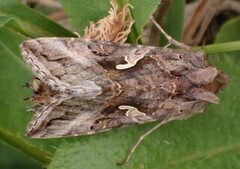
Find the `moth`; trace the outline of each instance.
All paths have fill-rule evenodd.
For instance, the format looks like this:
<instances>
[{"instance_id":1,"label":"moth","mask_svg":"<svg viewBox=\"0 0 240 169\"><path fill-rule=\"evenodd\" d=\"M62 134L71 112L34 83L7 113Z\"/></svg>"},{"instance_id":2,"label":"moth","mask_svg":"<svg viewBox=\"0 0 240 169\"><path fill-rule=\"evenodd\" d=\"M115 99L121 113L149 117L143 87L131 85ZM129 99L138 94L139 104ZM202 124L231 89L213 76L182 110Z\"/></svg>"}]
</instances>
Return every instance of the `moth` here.
<instances>
[{"instance_id":1,"label":"moth","mask_svg":"<svg viewBox=\"0 0 240 169\"><path fill-rule=\"evenodd\" d=\"M27 129L27 136L33 138L56 138L68 136L88 135L135 124L141 124L156 121L169 121L177 119L185 119L203 111L206 106L210 103L218 103L219 99L216 94L225 87L228 78L224 73L210 64L203 52L196 52L178 49L161 48L159 47L124 44L75 38L38 38L23 42L20 47L23 58L27 64L32 70L36 77L29 84L35 94L31 99L35 104L28 110L36 112Z\"/></svg>"}]
</instances>

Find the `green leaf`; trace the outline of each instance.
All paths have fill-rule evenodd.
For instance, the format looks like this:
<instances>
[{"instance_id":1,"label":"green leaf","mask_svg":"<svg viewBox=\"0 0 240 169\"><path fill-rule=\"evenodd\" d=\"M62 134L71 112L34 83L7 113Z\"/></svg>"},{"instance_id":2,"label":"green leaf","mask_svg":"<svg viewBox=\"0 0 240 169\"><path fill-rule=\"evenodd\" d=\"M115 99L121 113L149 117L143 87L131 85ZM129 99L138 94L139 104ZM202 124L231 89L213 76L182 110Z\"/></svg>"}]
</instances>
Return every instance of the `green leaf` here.
<instances>
[{"instance_id":1,"label":"green leaf","mask_svg":"<svg viewBox=\"0 0 240 169\"><path fill-rule=\"evenodd\" d=\"M63 7L69 16L70 17L70 21L72 25L76 32L83 34L84 30L89 24L90 21L94 21L95 22L101 19L106 16L107 16L108 12L109 8L110 10L110 5L109 0L102 0L98 1L94 0L70 0L72 1L66 0L61 0L61 5L62 3Z\"/></svg>"},{"instance_id":2,"label":"green leaf","mask_svg":"<svg viewBox=\"0 0 240 169\"><path fill-rule=\"evenodd\" d=\"M166 14L165 26L164 28L167 33L172 37L177 40L181 40L182 36L183 23L184 17L185 4L185 0L173 0L169 2L171 2L171 5ZM164 41L160 44L165 45L169 43L167 39L164 38Z\"/></svg>"},{"instance_id":3,"label":"green leaf","mask_svg":"<svg viewBox=\"0 0 240 169\"><path fill-rule=\"evenodd\" d=\"M133 7L132 11L132 15L135 21L131 32L129 36L129 41L132 43L136 43L138 38L142 33L143 29L149 21L150 18L153 14L157 8L158 4L159 6L161 2L161 0L150 0L152 1L146 0L129 0L129 2Z\"/></svg>"},{"instance_id":4,"label":"green leaf","mask_svg":"<svg viewBox=\"0 0 240 169\"><path fill-rule=\"evenodd\" d=\"M10 21L12 19L14 19L12 17L0 16L0 28Z\"/></svg>"},{"instance_id":5,"label":"green leaf","mask_svg":"<svg viewBox=\"0 0 240 169\"><path fill-rule=\"evenodd\" d=\"M70 21L74 29L81 34L83 34L84 30L89 24L90 21L95 21L95 22L104 17L107 16L109 10L111 6L109 2L109 0L100 0L102 1L91 0L85 1L87 0L61 0L61 2L64 8L68 14L70 18ZM130 41L134 43L135 43L137 38L139 37L142 32L143 28L149 20L150 17L156 9L160 2L159 0L129 0L128 2L134 7L132 10L132 14L135 21L135 23L133 26L132 31L129 36L130 36ZM121 5L122 6L127 3L127 1L119 0L118 1Z\"/></svg>"},{"instance_id":6,"label":"green leaf","mask_svg":"<svg viewBox=\"0 0 240 169\"><path fill-rule=\"evenodd\" d=\"M11 147L5 144L0 141L0 145L1 149L0 150L0 154L2 155L0 159L0 168L3 169L38 169L42 169L43 167L43 165L39 162L32 159L30 158L32 157L27 156L21 152L19 152L15 150ZM10 157L12 158L9 158Z\"/></svg>"},{"instance_id":7,"label":"green leaf","mask_svg":"<svg viewBox=\"0 0 240 169\"><path fill-rule=\"evenodd\" d=\"M215 42L218 43L222 42L235 41L239 41L240 39L240 32L239 34L240 26L240 17L235 17L237 18L234 18L225 23L221 28L218 34L217 35Z\"/></svg>"},{"instance_id":8,"label":"green leaf","mask_svg":"<svg viewBox=\"0 0 240 169\"><path fill-rule=\"evenodd\" d=\"M9 29L12 29L21 33L27 36L33 37L46 36L75 36L74 34L59 25L52 21L42 16L36 12L26 6L15 0L1 0L0 3L0 16L3 17L7 18L11 18L11 21L9 25Z\"/></svg>"}]
</instances>

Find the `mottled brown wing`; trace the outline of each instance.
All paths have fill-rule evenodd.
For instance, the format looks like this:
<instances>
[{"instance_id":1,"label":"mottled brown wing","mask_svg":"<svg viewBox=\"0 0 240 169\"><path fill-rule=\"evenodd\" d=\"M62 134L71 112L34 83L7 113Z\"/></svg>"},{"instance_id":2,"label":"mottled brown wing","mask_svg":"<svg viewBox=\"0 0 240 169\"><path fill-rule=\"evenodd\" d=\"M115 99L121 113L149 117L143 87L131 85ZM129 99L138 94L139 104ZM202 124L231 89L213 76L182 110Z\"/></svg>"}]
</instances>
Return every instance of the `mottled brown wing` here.
<instances>
[{"instance_id":1,"label":"mottled brown wing","mask_svg":"<svg viewBox=\"0 0 240 169\"><path fill-rule=\"evenodd\" d=\"M91 134L108 130L117 127L122 127L137 123L139 124L159 120L168 119L168 120L185 118L193 114L193 112L201 112L208 102L213 102L217 98L215 94L224 84L221 73L210 65L202 53L197 53L160 48L125 44L122 45L113 43L69 38L40 38L38 39L25 41L21 46L22 54L26 62L46 88L51 88L51 93L44 97L45 102L36 104L33 109L36 113L28 128L28 136L38 138L53 138L67 136ZM196 81L196 76L208 69L213 72L211 77L205 82L203 87L203 80ZM38 94L43 98L43 91ZM215 87L207 85L216 83ZM189 89L189 93L185 92Z\"/></svg>"}]
</instances>

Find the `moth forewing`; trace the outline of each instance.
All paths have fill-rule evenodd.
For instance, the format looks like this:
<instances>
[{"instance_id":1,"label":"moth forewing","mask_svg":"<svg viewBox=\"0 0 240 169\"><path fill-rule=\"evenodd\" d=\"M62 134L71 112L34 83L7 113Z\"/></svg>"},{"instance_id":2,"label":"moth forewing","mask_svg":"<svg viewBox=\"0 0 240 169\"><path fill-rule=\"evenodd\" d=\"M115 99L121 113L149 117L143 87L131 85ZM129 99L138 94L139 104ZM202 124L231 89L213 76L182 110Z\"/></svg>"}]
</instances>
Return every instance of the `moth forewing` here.
<instances>
[{"instance_id":1,"label":"moth forewing","mask_svg":"<svg viewBox=\"0 0 240 169\"><path fill-rule=\"evenodd\" d=\"M35 94L33 101L34 105L31 110L36 112L28 128L27 135L34 138L51 138L92 134L112 129L113 128L145 123L159 120L164 121L187 118L198 112L202 112L205 106L209 103L217 103L218 99L216 95L227 83L227 77L220 71L209 63L205 57L204 53L185 50L178 50L148 46L134 45L70 38L40 38L23 42L20 48L25 61L32 70L40 82L41 88L34 86Z\"/></svg>"}]
</instances>

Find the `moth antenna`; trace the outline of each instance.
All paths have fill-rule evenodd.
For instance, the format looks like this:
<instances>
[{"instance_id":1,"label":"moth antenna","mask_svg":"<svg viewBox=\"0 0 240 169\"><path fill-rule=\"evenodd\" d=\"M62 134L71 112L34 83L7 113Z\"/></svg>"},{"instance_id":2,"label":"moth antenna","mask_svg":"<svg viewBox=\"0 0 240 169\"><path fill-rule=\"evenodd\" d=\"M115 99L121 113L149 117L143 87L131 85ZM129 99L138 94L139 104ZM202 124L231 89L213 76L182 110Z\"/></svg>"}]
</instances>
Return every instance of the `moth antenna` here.
<instances>
[{"instance_id":1,"label":"moth antenna","mask_svg":"<svg viewBox=\"0 0 240 169\"><path fill-rule=\"evenodd\" d=\"M184 44L184 43L179 42L166 33L162 28L156 21L153 17L152 15L150 18L150 19L152 22L160 31L167 39L169 42L169 44L164 47L166 47L170 46L172 44L178 47L188 50L192 50L192 47Z\"/></svg>"},{"instance_id":2,"label":"moth antenna","mask_svg":"<svg viewBox=\"0 0 240 169\"><path fill-rule=\"evenodd\" d=\"M126 159L121 162L117 163L119 165L123 165L127 163L128 162L135 151L136 149L143 140L149 135L160 127L164 124L168 122L170 120L164 120L162 121L152 128L139 137L135 144L134 145L129 152L126 158Z\"/></svg>"}]
</instances>

